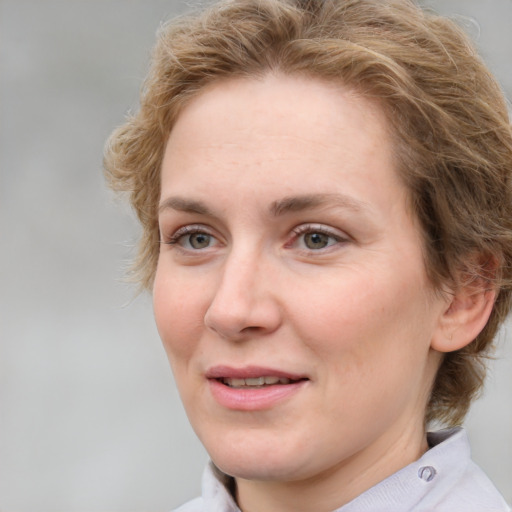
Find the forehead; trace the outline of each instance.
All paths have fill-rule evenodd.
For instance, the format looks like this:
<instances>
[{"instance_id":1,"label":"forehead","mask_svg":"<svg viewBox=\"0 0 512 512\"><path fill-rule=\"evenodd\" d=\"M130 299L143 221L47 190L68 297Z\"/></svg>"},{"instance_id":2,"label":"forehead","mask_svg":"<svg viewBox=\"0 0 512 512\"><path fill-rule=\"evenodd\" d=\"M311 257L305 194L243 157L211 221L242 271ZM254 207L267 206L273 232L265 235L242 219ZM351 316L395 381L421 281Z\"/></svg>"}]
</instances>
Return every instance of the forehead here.
<instances>
[{"instance_id":1,"label":"forehead","mask_svg":"<svg viewBox=\"0 0 512 512\"><path fill-rule=\"evenodd\" d=\"M379 104L338 83L299 76L269 74L259 79L233 78L213 83L205 88L184 107L177 120L170 135L164 156L163 169L175 176L185 169L189 172L197 168L214 170L217 166L215 159L222 157L224 166L229 165L241 175L249 163L253 166L271 166L287 159L292 167L310 165L310 172L318 175L319 164L346 169L353 165L365 165L364 160L378 159L394 168L393 152L387 119ZM239 160L244 160L244 167L236 165Z\"/></svg>"},{"instance_id":2,"label":"forehead","mask_svg":"<svg viewBox=\"0 0 512 512\"><path fill-rule=\"evenodd\" d=\"M230 116L233 111L238 110L250 116L255 127L260 121L268 128L268 117L272 117L273 125L279 131L280 125L279 120L292 114L297 128L307 124L312 131L320 123L332 123L347 110L345 106L349 103L355 115L351 121L359 124L372 124L387 131L388 124L378 100L365 96L354 88L345 85L340 81L328 80L317 77L277 72L269 72L262 76L246 77L232 77L217 80L205 86L184 105L173 128L174 132L181 119L199 116L216 124L222 118L235 124L237 119Z\"/></svg>"}]
</instances>

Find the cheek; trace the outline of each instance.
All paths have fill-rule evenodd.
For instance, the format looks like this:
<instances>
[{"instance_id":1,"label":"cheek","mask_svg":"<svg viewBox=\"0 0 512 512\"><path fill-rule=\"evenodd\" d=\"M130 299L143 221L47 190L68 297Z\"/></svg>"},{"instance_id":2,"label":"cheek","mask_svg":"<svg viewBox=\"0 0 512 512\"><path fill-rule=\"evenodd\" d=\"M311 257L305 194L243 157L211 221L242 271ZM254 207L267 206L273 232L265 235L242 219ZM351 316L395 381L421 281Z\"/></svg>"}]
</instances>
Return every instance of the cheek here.
<instances>
[{"instance_id":1,"label":"cheek","mask_svg":"<svg viewBox=\"0 0 512 512\"><path fill-rule=\"evenodd\" d=\"M194 291L193 287L188 286L184 287L180 282L179 275L175 275L171 278L157 271L153 291L153 307L157 327L169 359L174 369L176 362L189 359L195 351L203 326L204 314L206 310L202 305L201 290Z\"/></svg>"},{"instance_id":2,"label":"cheek","mask_svg":"<svg viewBox=\"0 0 512 512\"><path fill-rule=\"evenodd\" d=\"M420 280L416 289L412 290L405 280L378 277L374 274L372 279L345 279L343 288L332 286L310 296L307 305L296 301L296 318L302 328L300 335L312 353L311 360L318 362L317 373L321 376L325 396L330 398L328 407L330 422L336 424L361 421L376 426L375 414L377 410L380 424L386 424L410 403L422 403L418 398L426 381L425 370L429 352L429 308ZM319 417L326 411L318 410Z\"/></svg>"},{"instance_id":3,"label":"cheek","mask_svg":"<svg viewBox=\"0 0 512 512\"><path fill-rule=\"evenodd\" d=\"M428 332L427 323L429 319L428 304L422 277L413 272L408 273L410 279L405 278L406 270L401 275L397 268L397 272L367 272L361 273L349 272L308 291L308 301L294 299L294 315L302 327L302 334L314 351L328 357L339 354L345 357L349 354L353 359L352 364L367 366L371 360L381 358L384 352L404 353L404 342L419 334ZM410 287L411 280L418 283L417 287ZM300 297L305 295L298 293L294 297Z\"/></svg>"}]
</instances>

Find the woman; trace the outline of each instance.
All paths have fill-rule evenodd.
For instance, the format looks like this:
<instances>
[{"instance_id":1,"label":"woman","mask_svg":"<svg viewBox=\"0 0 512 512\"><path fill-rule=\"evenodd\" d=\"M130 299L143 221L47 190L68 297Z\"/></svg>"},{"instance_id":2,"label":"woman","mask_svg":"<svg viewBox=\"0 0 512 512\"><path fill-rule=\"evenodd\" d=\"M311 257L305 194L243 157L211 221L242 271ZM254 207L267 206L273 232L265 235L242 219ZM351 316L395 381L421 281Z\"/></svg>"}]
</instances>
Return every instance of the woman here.
<instances>
[{"instance_id":1,"label":"woman","mask_svg":"<svg viewBox=\"0 0 512 512\"><path fill-rule=\"evenodd\" d=\"M436 421L452 428L460 424L484 380L484 359L510 307L512 244L512 137L505 102L495 82L460 29L448 20L422 11L408 0L233 0L163 27L137 114L112 135L106 153L105 166L113 187L127 191L144 229L136 269L142 286L152 290L156 320L189 420L213 460L204 475L203 496L183 506L179 511L504 511L509 509L482 471L470 459L465 432L457 427L427 435L426 427Z\"/></svg>"}]
</instances>

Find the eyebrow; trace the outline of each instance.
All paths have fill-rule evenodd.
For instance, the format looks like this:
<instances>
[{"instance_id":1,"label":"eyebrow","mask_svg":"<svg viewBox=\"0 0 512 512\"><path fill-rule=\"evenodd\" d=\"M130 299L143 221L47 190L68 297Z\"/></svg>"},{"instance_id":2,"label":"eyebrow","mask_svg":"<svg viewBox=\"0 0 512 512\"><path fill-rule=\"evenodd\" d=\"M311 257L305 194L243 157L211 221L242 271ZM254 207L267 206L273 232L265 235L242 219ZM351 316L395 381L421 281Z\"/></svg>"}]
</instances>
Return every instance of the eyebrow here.
<instances>
[{"instance_id":1,"label":"eyebrow","mask_svg":"<svg viewBox=\"0 0 512 512\"><path fill-rule=\"evenodd\" d=\"M180 197L171 197L161 202L158 208L159 213L167 209L171 209L187 213L191 213L203 215L212 215L211 210L203 203L199 201Z\"/></svg>"},{"instance_id":2,"label":"eyebrow","mask_svg":"<svg viewBox=\"0 0 512 512\"><path fill-rule=\"evenodd\" d=\"M270 206L269 211L272 217L278 217L290 213L323 207L336 206L357 212L369 209L369 205L348 195L329 193L323 194L310 194L291 196L275 201ZM212 210L206 206L206 204L200 201L176 196L177 197L170 197L161 202L158 208L159 213L168 209L189 213L210 216L214 216Z\"/></svg>"},{"instance_id":3,"label":"eyebrow","mask_svg":"<svg viewBox=\"0 0 512 512\"><path fill-rule=\"evenodd\" d=\"M333 206L337 206L357 212L364 210L369 209L369 205L350 196L341 194L328 193L324 194L310 194L286 197L272 203L270 211L273 216L280 216L289 213L297 212L320 207Z\"/></svg>"}]
</instances>

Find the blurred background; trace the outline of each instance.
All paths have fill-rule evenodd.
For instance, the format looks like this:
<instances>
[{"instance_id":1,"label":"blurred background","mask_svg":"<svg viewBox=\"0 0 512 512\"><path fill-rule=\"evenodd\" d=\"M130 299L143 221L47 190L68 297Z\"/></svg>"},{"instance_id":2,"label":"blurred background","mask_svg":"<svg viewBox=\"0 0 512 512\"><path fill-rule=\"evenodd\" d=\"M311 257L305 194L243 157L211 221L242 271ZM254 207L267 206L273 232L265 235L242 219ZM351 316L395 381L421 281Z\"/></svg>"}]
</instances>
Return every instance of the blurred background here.
<instances>
[{"instance_id":1,"label":"blurred background","mask_svg":"<svg viewBox=\"0 0 512 512\"><path fill-rule=\"evenodd\" d=\"M101 165L104 140L130 109L137 109L139 87L146 71L155 33L161 21L188 9L186 3L175 0L0 0L0 511L5 512L132 512L169 510L199 493L201 472L207 457L187 423L153 322L150 296L135 296L135 288L122 283L123 268L134 253L138 229L129 208L104 188ZM467 422L476 461L484 468L510 503L512 499L512 334L505 327L483 399L476 403ZM422 3L449 15L459 15L510 99L512 92L512 0L427 0Z\"/></svg>"}]
</instances>

